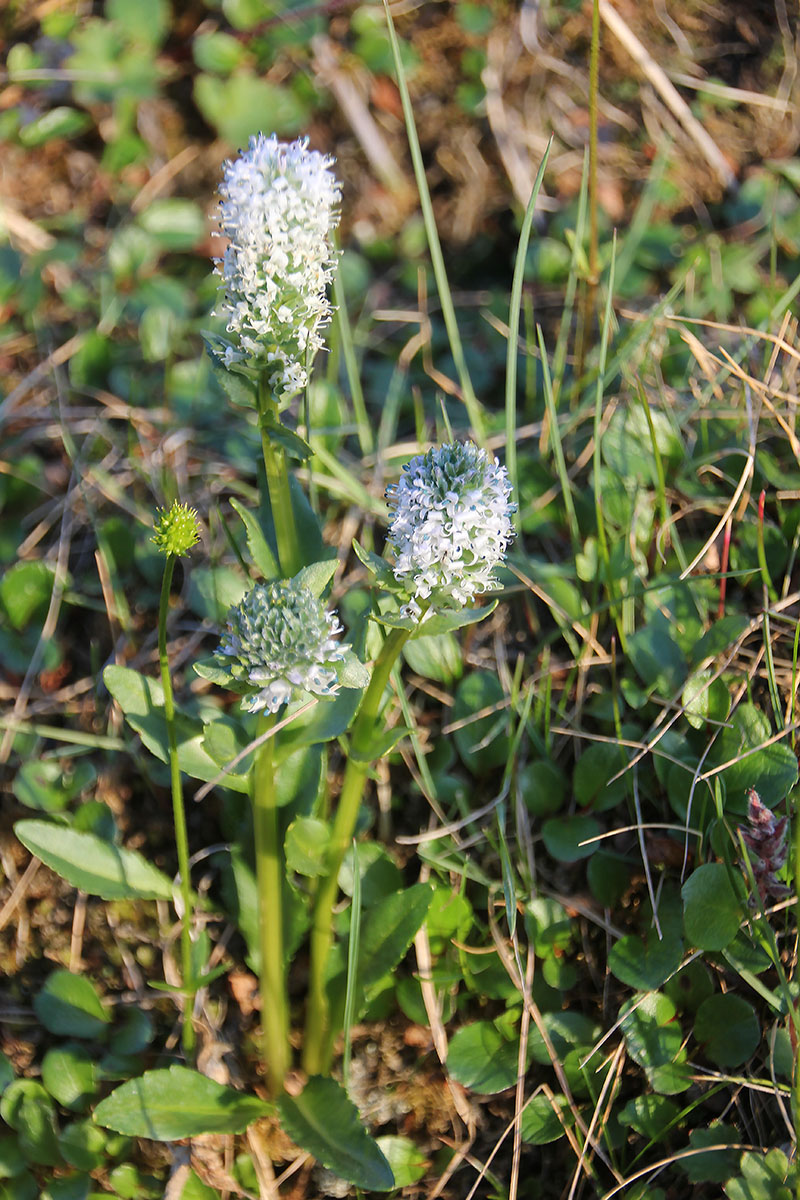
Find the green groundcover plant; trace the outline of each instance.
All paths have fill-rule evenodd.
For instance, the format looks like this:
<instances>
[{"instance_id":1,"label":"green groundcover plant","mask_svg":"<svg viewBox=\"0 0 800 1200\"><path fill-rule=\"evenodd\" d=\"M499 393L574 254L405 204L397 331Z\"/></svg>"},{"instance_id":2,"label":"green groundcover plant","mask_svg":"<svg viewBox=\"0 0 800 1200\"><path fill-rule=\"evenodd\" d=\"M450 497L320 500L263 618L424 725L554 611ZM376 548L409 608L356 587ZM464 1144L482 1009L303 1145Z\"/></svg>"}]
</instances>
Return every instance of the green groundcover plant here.
<instances>
[{"instance_id":1,"label":"green groundcover plant","mask_svg":"<svg viewBox=\"0 0 800 1200\"><path fill-rule=\"evenodd\" d=\"M656 1197L725 1195L733 1200L781 1200L800 1193L795 1157L800 1108L797 919L798 552L800 521L793 301L791 238L797 163L736 197L758 242L745 284L716 267L736 260L734 241L685 256L655 221L665 162L658 159L630 229L601 237L596 191L598 4L592 42L591 155L570 221L537 238L533 220L550 150L544 155L520 230L510 301L481 315L503 330L490 365L505 381L503 408L478 399L481 359L456 319L391 14L380 36L397 75L441 315L435 348L453 377L432 411L411 389L405 414L418 436L394 450L404 380L398 364L371 379L382 405L375 430L367 415L335 236L343 201L334 160L298 140L257 132L221 173L217 294L203 362L213 420L189 387L193 431L260 455L256 487L244 484L226 507L163 470L157 487L168 497L142 534L100 524L99 557L115 564L114 611L130 632L143 615L123 585L125 550L159 598L151 672L112 658L101 678L125 725L104 736L2 718L19 763L12 783L17 841L80 896L100 898L113 920L157 906L162 941L173 911L178 961L147 981L160 1006L122 1001L87 973L55 967L32 995L42 1054L0 1056L0 1200L287 1195L309 1155L308 1194ZM116 125L106 153L110 171L138 161L135 103L157 91L162 63L135 66L166 34L162 5L113 3L74 37L77 98L112 102ZM396 1019L425 1035L465 1133L460 1141L374 1117L357 1085L356 1027ZM175 253L198 240L187 208L145 215L115 234L112 269L139 306L142 357L157 360L160 334L190 307L171 276L146 277L159 235ZM54 595L89 604L45 562L23 557L0 579L0 655L20 674L59 650L46 616ZM122 835L84 750L132 756L144 786L172 796L175 878ZM223 1084L209 1060L203 1007L242 958L258 978L258 1041L232 1047L237 1066ZM242 44L229 34L202 34L197 101L224 124L227 110L205 74L241 65ZM372 791L388 779L411 813L398 840L404 871L371 829ZM525 291L526 280L548 278L547 253L564 266L564 294L553 346ZM193 845L186 802L218 797L225 844ZM333 549L325 510L335 496L369 517L356 540ZM706 291L728 312L763 283L752 327L700 323ZM178 558L187 569L189 659L179 661L170 634ZM653 262L672 283L651 305L622 310ZM237 1147L220 1182L196 1151L218 1134ZM74 385L91 388L105 345L99 332L74 364ZM23 461L0 497L12 520L37 471ZM61 104L49 126L75 137L89 118ZM212 528L225 538L236 566L204 561ZM210 933L220 915L242 938L240 960ZM233 72L225 87L237 128L251 125ZM134 399L138 358L113 377ZM19 53L11 64L22 82L41 65ZM64 443L77 475L84 462L64 421ZM115 87L89 68L94 57L117 70ZM104 295L100 327L107 332L119 302ZM386 504L363 481L387 473ZM339 372L348 381L353 422L339 398ZM210 892L202 873L211 859L222 883ZM480 6L461 5L461 19L480 25ZM269 1172L300 1148L283 1178Z\"/></svg>"}]
</instances>

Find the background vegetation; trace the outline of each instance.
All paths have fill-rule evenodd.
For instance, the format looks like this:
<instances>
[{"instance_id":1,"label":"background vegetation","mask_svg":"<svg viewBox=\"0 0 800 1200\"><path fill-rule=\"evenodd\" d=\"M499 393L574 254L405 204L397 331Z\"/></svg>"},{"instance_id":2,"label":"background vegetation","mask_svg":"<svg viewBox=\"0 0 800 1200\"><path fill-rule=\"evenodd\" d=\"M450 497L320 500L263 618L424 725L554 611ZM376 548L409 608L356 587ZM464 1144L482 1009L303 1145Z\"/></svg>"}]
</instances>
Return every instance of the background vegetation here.
<instances>
[{"instance_id":1,"label":"background vegetation","mask_svg":"<svg viewBox=\"0 0 800 1200\"><path fill-rule=\"evenodd\" d=\"M348 1089L369 1128L383 1136L404 1197L717 1196L771 1200L794 1192L797 939L794 854L760 893L741 840L749 789L795 820L800 502L795 299L800 222L796 20L783 3L602 5L596 242L586 184L591 5L451 2L394 8L422 152L480 419L516 484L519 530L497 611L479 626L407 645L394 709L413 731L380 766L364 819L358 866L363 909L425 880L435 885L427 920L400 968L375 980L353 1037ZM148 754L102 683L109 663L158 675L156 620L162 564L149 540L155 508L179 497L199 509L205 537L177 580L168 634L181 704L197 719L219 703L190 665L211 650L228 604L239 596L244 539L232 506L256 496L259 432L222 392L199 335L214 324L213 212L221 162L261 128L335 154L344 189L338 315L308 395L315 456L300 473L339 560L332 598L349 626L369 580L350 543L383 548L386 485L420 445L468 432L464 388L441 317L382 5L139 0L9 2L2 10L0 214L0 675L3 800L0 830L0 1087L0 1196L14 1198L355 1194L296 1150L273 1121L175 1146L108 1133L89 1113L117 1082L179 1058L175 1000L151 984L177 981L177 927L166 902L89 897L30 854L12 832L23 818L94 833L175 874L167 768ZM220 1083L259 1092L252 908L246 885L247 811L243 796L220 786L188 809L204 958L224 971L202 991L198 1023L200 1069ZM506 393L509 299L522 217L550 135L554 136L524 267L516 390ZM305 997L302 956L291 979L296 1012ZM335 779L343 767L335 743L325 768ZM339 880L352 896L354 862Z\"/></svg>"}]
</instances>

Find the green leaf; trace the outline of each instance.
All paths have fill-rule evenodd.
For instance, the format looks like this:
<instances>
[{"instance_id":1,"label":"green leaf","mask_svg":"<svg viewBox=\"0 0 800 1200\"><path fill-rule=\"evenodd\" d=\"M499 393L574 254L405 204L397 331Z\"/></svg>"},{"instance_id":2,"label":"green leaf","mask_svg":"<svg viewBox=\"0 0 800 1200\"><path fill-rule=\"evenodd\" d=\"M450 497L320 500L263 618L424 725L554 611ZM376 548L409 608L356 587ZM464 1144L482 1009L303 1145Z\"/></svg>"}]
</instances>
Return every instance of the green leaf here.
<instances>
[{"instance_id":1,"label":"green leaf","mask_svg":"<svg viewBox=\"0 0 800 1200\"><path fill-rule=\"evenodd\" d=\"M741 1176L729 1180L723 1187L728 1200L792 1200L793 1190L784 1184L791 1182L789 1162L785 1154L779 1149L774 1149L763 1155L757 1152L744 1152L740 1164Z\"/></svg>"},{"instance_id":2,"label":"green leaf","mask_svg":"<svg viewBox=\"0 0 800 1200\"><path fill-rule=\"evenodd\" d=\"M29 148L36 147L57 138L67 139L81 135L93 124L88 114L70 106L58 106L20 127L19 138L22 145Z\"/></svg>"},{"instance_id":3,"label":"green leaf","mask_svg":"<svg viewBox=\"0 0 800 1200\"><path fill-rule=\"evenodd\" d=\"M700 1005L695 1019L694 1033L710 1060L720 1067L729 1068L739 1066L752 1056L760 1042L760 1029L757 1016L752 1006L742 998L729 992L724 994L711 996Z\"/></svg>"},{"instance_id":4,"label":"green leaf","mask_svg":"<svg viewBox=\"0 0 800 1200\"><path fill-rule=\"evenodd\" d=\"M402 723L398 723L390 728L373 734L372 738L364 745L358 749L351 745L348 752L348 758L356 762L369 764L378 761L391 752L398 743L412 731L409 727Z\"/></svg>"},{"instance_id":5,"label":"green leaf","mask_svg":"<svg viewBox=\"0 0 800 1200\"><path fill-rule=\"evenodd\" d=\"M375 984L402 959L424 920L433 896L433 886L429 883L417 883L404 890L385 897L363 914L359 950L359 982L362 988L366 989Z\"/></svg>"},{"instance_id":6,"label":"green leaf","mask_svg":"<svg viewBox=\"0 0 800 1200\"><path fill-rule=\"evenodd\" d=\"M432 613L418 625L414 622L415 628L411 639L438 636L479 622L492 613L498 605L495 600L486 605L478 607L455 610L446 610Z\"/></svg>"},{"instance_id":7,"label":"green leaf","mask_svg":"<svg viewBox=\"0 0 800 1200\"><path fill-rule=\"evenodd\" d=\"M59 761L51 759L35 759L22 764L12 784L14 794L21 803L33 809L46 812L60 812L83 791L96 782L96 770L88 760L80 760L71 764L71 768L65 769Z\"/></svg>"},{"instance_id":8,"label":"green leaf","mask_svg":"<svg viewBox=\"0 0 800 1200\"><path fill-rule=\"evenodd\" d=\"M57 969L50 974L43 987L34 998L33 1007L40 1021L49 1032L70 1037L93 1039L104 1035L111 1019L89 979L82 975L76 975L65 969Z\"/></svg>"},{"instance_id":9,"label":"green leaf","mask_svg":"<svg viewBox=\"0 0 800 1200\"><path fill-rule=\"evenodd\" d=\"M25 1171L26 1163L18 1144L18 1140L13 1134L0 1136L0 1179L9 1179L19 1175Z\"/></svg>"},{"instance_id":10,"label":"green leaf","mask_svg":"<svg viewBox=\"0 0 800 1200\"><path fill-rule=\"evenodd\" d=\"M237 499L231 498L230 503L241 519L245 527L248 547L252 561L264 579L270 581L280 579L280 570L274 554L268 543L259 523L255 515L244 507Z\"/></svg>"},{"instance_id":11,"label":"green leaf","mask_svg":"<svg viewBox=\"0 0 800 1200\"><path fill-rule=\"evenodd\" d=\"M560 862L574 862L589 857L599 849L601 842L589 840L595 838L602 831L598 821L589 816L577 816L550 818L542 825L542 836L549 854Z\"/></svg>"},{"instance_id":12,"label":"green leaf","mask_svg":"<svg viewBox=\"0 0 800 1200\"><path fill-rule=\"evenodd\" d=\"M98 1124L124 1134L161 1141L173 1141L206 1133L236 1134L242 1132L252 1123L272 1111L272 1105L219 1084L200 1073L174 1064L169 1069L149 1071L119 1087L97 1106L93 1117Z\"/></svg>"},{"instance_id":13,"label":"green leaf","mask_svg":"<svg viewBox=\"0 0 800 1200\"><path fill-rule=\"evenodd\" d=\"M138 223L163 249L177 252L190 250L207 235L207 219L204 212L199 205L190 200L172 197L154 201L149 207L138 215Z\"/></svg>"},{"instance_id":14,"label":"green leaf","mask_svg":"<svg viewBox=\"0 0 800 1200\"><path fill-rule=\"evenodd\" d=\"M492 1022L478 1021L467 1025L458 1030L450 1040L447 1062L448 1073L456 1081L480 1094L494 1094L514 1086L518 1071L519 1041L505 1039Z\"/></svg>"},{"instance_id":15,"label":"green leaf","mask_svg":"<svg viewBox=\"0 0 800 1200\"><path fill-rule=\"evenodd\" d=\"M192 44L193 57L200 70L222 75L230 75L246 56L247 50L232 35L221 32L195 33Z\"/></svg>"},{"instance_id":16,"label":"green leaf","mask_svg":"<svg viewBox=\"0 0 800 1200\"><path fill-rule=\"evenodd\" d=\"M0 1052L0 1096L14 1079L14 1071L11 1062L4 1053Z\"/></svg>"},{"instance_id":17,"label":"green leaf","mask_svg":"<svg viewBox=\"0 0 800 1200\"><path fill-rule=\"evenodd\" d=\"M279 446L289 458L302 462L307 461L314 453L308 442L295 432L267 413L259 419L261 427L267 431L271 442Z\"/></svg>"},{"instance_id":18,"label":"green leaf","mask_svg":"<svg viewBox=\"0 0 800 1200\"><path fill-rule=\"evenodd\" d=\"M689 1183L722 1183L735 1171L738 1160L738 1151L710 1150L708 1152L678 1160L677 1164L687 1177ZM689 1136L690 1148L696 1149L729 1143L738 1143L740 1139L737 1130L715 1121L706 1129L693 1129Z\"/></svg>"},{"instance_id":19,"label":"green leaf","mask_svg":"<svg viewBox=\"0 0 800 1200\"><path fill-rule=\"evenodd\" d=\"M583 751L573 773L573 788L576 799L581 806L600 812L614 807L628 794L629 782L626 776L619 773L627 766L628 760L621 746L604 743L596 743L590 745Z\"/></svg>"},{"instance_id":20,"label":"green leaf","mask_svg":"<svg viewBox=\"0 0 800 1200\"><path fill-rule=\"evenodd\" d=\"M180 1194L179 1200L215 1200L220 1194L211 1187L203 1183L194 1171L190 1171L189 1176Z\"/></svg>"},{"instance_id":21,"label":"green leaf","mask_svg":"<svg viewBox=\"0 0 800 1200\"><path fill-rule=\"evenodd\" d=\"M19 1148L27 1163L39 1165L56 1165L62 1161L58 1146L58 1133L55 1110L51 1098L41 1084L36 1081L19 1079L7 1088L0 1103L0 1114L7 1125L17 1131Z\"/></svg>"},{"instance_id":22,"label":"green leaf","mask_svg":"<svg viewBox=\"0 0 800 1200\"><path fill-rule=\"evenodd\" d=\"M336 664L338 684L344 688L363 690L368 686L370 679L369 669L361 662L352 650L348 650L342 660Z\"/></svg>"},{"instance_id":23,"label":"green leaf","mask_svg":"<svg viewBox=\"0 0 800 1200\"><path fill-rule=\"evenodd\" d=\"M20 768L13 782L12 789L18 801L27 807L40 811L53 813L63 811L70 803L70 794L62 784L63 770L58 761L48 760L35 760L24 763Z\"/></svg>"},{"instance_id":24,"label":"green leaf","mask_svg":"<svg viewBox=\"0 0 800 1200\"><path fill-rule=\"evenodd\" d=\"M300 1095L295 1097L284 1094L277 1102L283 1129L294 1142L339 1176L359 1188L369 1191L387 1191L395 1189L395 1180L390 1166L377 1144L361 1125L357 1110L342 1087L334 1079L315 1076L310 1079Z\"/></svg>"},{"instance_id":25,"label":"green leaf","mask_svg":"<svg viewBox=\"0 0 800 1200\"><path fill-rule=\"evenodd\" d=\"M750 623L745 615L730 615L714 622L711 626L695 644L692 650L691 657L691 665L697 665L710 658L716 658L738 639Z\"/></svg>"},{"instance_id":26,"label":"green leaf","mask_svg":"<svg viewBox=\"0 0 800 1200\"><path fill-rule=\"evenodd\" d=\"M376 1139L376 1143L387 1161L393 1174L396 1188L401 1188L414 1184L422 1178L427 1170L428 1162L425 1156L409 1138L396 1135L386 1135Z\"/></svg>"},{"instance_id":27,"label":"green leaf","mask_svg":"<svg viewBox=\"0 0 800 1200\"><path fill-rule=\"evenodd\" d=\"M163 707L163 690L160 683L133 670L112 664L105 669L103 676L107 688L124 712L128 724L141 738L147 749L162 762L168 762L168 736ZM201 720L177 711L175 723L178 746L178 759L181 770L194 778L209 782L219 774L220 767L205 747L206 728ZM231 772L226 776L225 785L233 790L247 793L249 785L246 776Z\"/></svg>"},{"instance_id":28,"label":"green leaf","mask_svg":"<svg viewBox=\"0 0 800 1200\"><path fill-rule=\"evenodd\" d=\"M256 383L247 376L237 371L230 370L225 364L224 357L225 348L230 344L227 340L214 334L204 331L202 335L208 356L212 375L230 400L241 407L250 408L258 408L258 395Z\"/></svg>"},{"instance_id":29,"label":"green leaf","mask_svg":"<svg viewBox=\"0 0 800 1200\"><path fill-rule=\"evenodd\" d=\"M727 686L722 678L714 678L714 672L709 669L695 672L688 680L684 688L681 701L689 724L696 729L701 729L708 720L720 724L726 720L730 706L730 695Z\"/></svg>"},{"instance_id":30,"label":"green leaf","mask_svg":"<svg viewBox=\"0 0 800 1200\"><path fill-rule=\"evenodd\" d=\"M628 650L633 666L645 685L654 690L664 698L672 698L681 688L686 678L687 664L680 647L665 626L665 620L659 621L654 618L645 626L637 630L628 640Z\"/></svg>"},{"instance_id":31,"label":"green leaf","mask_svg":"<svg viewBox=\"0 0 800 1200\"><path fill-rule=\"evenodd\" d=\"M31 819L17 822L13 830L19 841L73 887L106 900L137 898L171 900L173 895L172 881L137 852L119 847L90 833L79 832L45 821Z\"/></svg>"},{"instance_id":32,"label":"green leaf","mask_svg":"<svg viewBox=\"0 0 800 1200\"><path fill-rule=\"evenodd\" d=\"M753 704L742 703L730 716L728 725L721 731L713 751L715 764L732 763L720 774L726 788L726 810L738 816L744 816L747 810L746 791L753 786L767 807L774 807L784 800L798 779L798 761L790 747L782 741L766 746L762 745L773 735L768 720Z\"/></svg>"},{"instance_id":33,"label":"green leaf","mask_svg":"<svg viewBox=\"0 0 800 1200\"><path fill-rule=\"evenodd\" d=\"M289 869L305 877L313 878L326 874L327 854L331 831L328 823L311 817L300 817L290 824L286 834L285 844L286 862Z\"/></svg>"},{"instance_id":34,"label":"green leaf","mask_svg":"<svg viewBox=\"0 0 800 1200\"><path fill-rule=\"evenodd\" d=\"M566 1127L570 1127L575 1121L565 1097L561 1095L554 1097L555 1106L543 1093L532 1098L525 1107L521 1119L521 1136L523 1141L529 1144L540 1145L552 1143L564 1135Z\"/></svg>"},{"instance_id":35,"label":"green leaf","mask_svg":"<svg viewBox=\"0 0 800 1200\"><path fill-rule=\"evenodd\" d=\"M275 762L281 763L285 757L301 747L334 740L346 732L361 701L361 693L359 689L347 688L332 700L323 699L319 701L303 716L294 721L276 736Z\"/></svg>"},{"instance_id":36,"label":"green leaf","mask_svg":"<svg viewBox=\"0 0 800 1200\"><path fill-rule=\"evenodd\" d=\"M376 582L395 584L397 583L389 563L382 557L362 547L357 540L353 539L353 550L360 561L376 578Z\"/></svg>"},{"instance_id":37,"label":"green leaf","mask_svg":"<svg viewBox=\"0 0 800 1200\"><path fill-rule=\"evenodd\" d=\"M81 1171L92 1171L104 1165L107 1137L90 1119L73 1122L65 1126L59 1136L59 1147L64 1160Z\"/></svg>"},{"instance_id":38,"label":"green leaf","mask_svg":"<svg viewBox=\"0 0 800 1200\"><path fill-rule=\"evenodd\" d=\"M608 968L620 981L639 991L653 991L660 987L677 969L681 961L683 950L682 940L669 931L664 930L660 939L656 928L650 928L644 940L633 934L623 936L613 947L608 957Z\"/></svg>"},{"instance_id":39,"label":"green leaf","mask_svg":"<svg viewBox=\"0 0 800 1200\"><path fill-rule=\"evenodd\" d=\"M741 902L732 885L728 869L721 863L708 863L700 866L685 880L682 889L684 927L688 942L699 949L708 951L725 949L736 935L743 915Z\"/></svg>"},{"instance_id":40,"label":"green leaf","mask_svg":"<svg viewBox=\"0 0 800 1200\"><path fill-rule=\"evenodd\" d=\"M666 996L658 992L652 992L635 998L622 1009L621 1026L629 1056L642 1067L651 1069L671 1064L676 1058L681 1048L683 1038L680 1025L676 1018L675 1006Z\"/></svg>"},{"instance_id":41,"label":"green leaf","mask_svg":"<svg viewBox=\"0 0 800 1200\"><path fill-rule=\"evenodd\" d=\"M506 764L510 745L506 697L497 675L488 671L473 671L460 682L456 692L452 718L458 725L453 734L459 755L467 768L474 774L483 774L492 768ZM475 716L485 710L492 710L481 716Z\"/></svg>"},{"instance_id":42,"label":"green leaf","mask_svg":"<svg viewBox=\"0 0 800 1200\"><path fill-rule=\"evenodd\" d=\"M206 74L197 75L194 85L194 100L203 116L231 146L246 146L250 135L263 128L274 130L281 135L293 135L307 126L309 114L308 104L294 91L245 72L239 72L225 81Z\"/></svg>"},{"instance_id":43,"label":"green leaf","mask_svg":"<svg viewBox=\"0 0 800 1200\"><path fill-rule=\"evenodd\" d=\"M65 1108L80 1111L86 1108L97 1089L97 1074L94 1056L90 1055L86 1049L80 1045L68 1043L62 1046L51 1048L46 1054L42 1063L42 1080L43 1084L52 1097Z\"/></svg>"},{"instance_id":44,"label":"green leaf","mask_svg":"<svg viewBox=\"0 0 800 1200\"><path fill-rule=\"evenodd\" d=\"M0 601L14 629L19 631L25 628L35 615L42 619L47 611L54 582L54 574L52 568L40 561L17 562L4 571L0 583Z\"/></svg>"},{"instance_id":45,"label":"green leaf","mask_svg":"<svg viewBox=\"0 0 800 1200\"><path fill-rule=\"evenodd\" d=\"M126 39L151 47L157 46L163 38L170 26L171 14L169 0L106 0L106 16L126 35Z\"/></svg>"},{"instance_id":46,"label":"green leaf","mask_svg":"<svg viewBox=\"0 0 800 1200\"><path fill-rule=\"evenodd\" d=\"M665 1137L667 1129L678 1118L680 1110L675 1102L663 1096L655 1095L642 1095L630 1100L619 1112L619 1120L623 1127L629 1126L638 1133L652 1141L658 1141Z\"/></svg>"},{"instance_id":47,"label":"green leaf","mask_svg":"<svg viewBox=\"0 0 800 1200\"><path fill-rule=\"evenodd\" d=\"M307 589L317 598L321 597L323 593L333 578L338 565L338 560L334 558L310 564L302 568L293 578L293 582L299 586Z\"/></svg>"},{"instance_id":48,"label":"green leaf","mask_svg":"<svg viewBox=\"0 0 800 1200\"><path fill-rule=\"evenodd\" d=\"M422 636L416 639L410 639L403 648L403 656L411 669L424 678L429 678L450 688L463 674L463 665L461 649L457 640L452 633L443 633L435 636Z\"/></svg>"}]
</instances>

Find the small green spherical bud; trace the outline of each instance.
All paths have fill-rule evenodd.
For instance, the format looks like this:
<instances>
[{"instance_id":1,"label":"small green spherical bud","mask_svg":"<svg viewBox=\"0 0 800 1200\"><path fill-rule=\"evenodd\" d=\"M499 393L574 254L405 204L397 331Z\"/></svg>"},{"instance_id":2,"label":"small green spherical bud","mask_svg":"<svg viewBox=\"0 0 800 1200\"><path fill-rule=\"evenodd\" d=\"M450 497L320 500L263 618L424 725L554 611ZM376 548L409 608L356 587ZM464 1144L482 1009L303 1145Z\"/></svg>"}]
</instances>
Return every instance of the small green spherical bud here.
<instances>
[{"instance_id":1,"label":"small green spherical bud","mask_svg":"<svg viewBox=\"0 0 800 1200\"><path fill-rule=\"evenodd\" d=\"M199 528L196 510L190 508L185 504L174 501L170 509L158 509L154 527L154 534L151 539L161 553L167 555L178 556L186 554L199 540Z\"/></svg>"}]
</instances>

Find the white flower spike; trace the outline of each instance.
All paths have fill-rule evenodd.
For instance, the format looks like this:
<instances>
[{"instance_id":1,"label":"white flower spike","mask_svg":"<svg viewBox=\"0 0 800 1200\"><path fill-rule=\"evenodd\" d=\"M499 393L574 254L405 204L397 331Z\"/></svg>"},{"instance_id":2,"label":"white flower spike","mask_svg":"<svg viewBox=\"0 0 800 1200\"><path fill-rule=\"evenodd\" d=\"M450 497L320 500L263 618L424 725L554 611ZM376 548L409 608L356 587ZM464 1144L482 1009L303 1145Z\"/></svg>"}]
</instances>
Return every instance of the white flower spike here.
<instances>
[{"instance_id":1,"label":"white flower spike","mask_svg":"<svg viewBox=\"0 0 800 1200\"><path fill-rule=\"evenodd\" d=\"M330 321L332 310L325 291L332 279L336 258L331 235L338 221L341 187L331 170L332 158L308 149L307 138L288 143L260 134L251 138L248 150L225 164L221 189L220 225L229 242L222 259L216 260L216 271L222 276L224 293L219 310L237 344L225 353L228 367L239 361L271 367L269 383L277 400L288 399L307 385L306 358L324 345L319 331Z\"/></svg>"},{"instance_id":2,"label":"white flower spike","mask_svg":"<svg viewBox=\"0 0 800 1200\"><path fill-rule=\"evenodd\" d=\"M407 615L418 617L421 611L418 600L429 600L432 608L460 608L496 584L491 571L501 562L514 532L510 516L517 508L509 499L511 490L505 468L474 444L454 442L415 457L406 465L400 481L387 489L387 500L395 510L388 537L397 554L394 575L414 594L405 610Z\"/></svg>"},{"instance_id":3,"label":"white flower spike","mask_svg":"<svg viewBox=\"0 0 800 1200\"><path fill-rule=\"evenodd\" d=\"M335 640L342 630L336 615L325 610L324 603L306 588L289 581L256 584L228 614L226 633L215 656L218 665L226 669L234 682L249 689L242 701L244 710L254 712L265 708L274 714L301 690L321 696L334 696L338 688L336 669L330 665L343 659L350 647Z\"/></svg>"}]
</instances>

